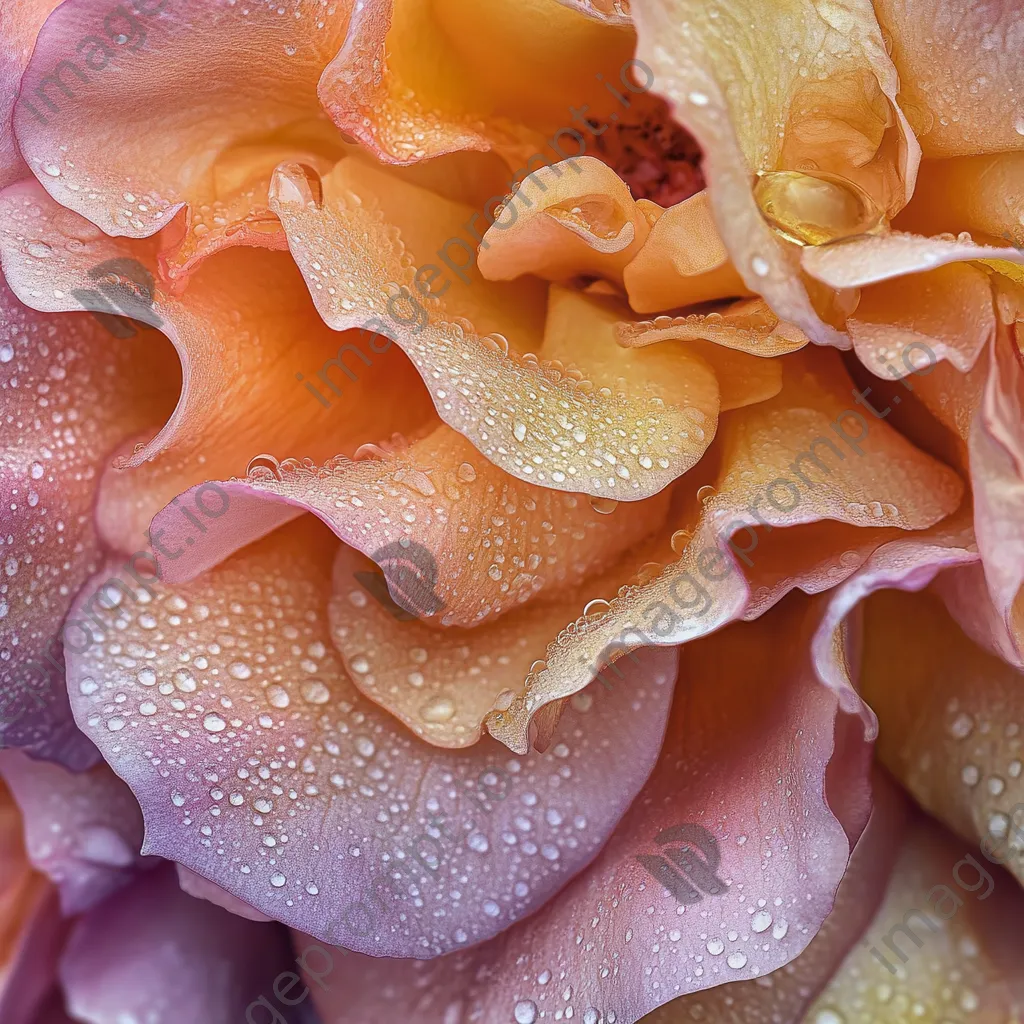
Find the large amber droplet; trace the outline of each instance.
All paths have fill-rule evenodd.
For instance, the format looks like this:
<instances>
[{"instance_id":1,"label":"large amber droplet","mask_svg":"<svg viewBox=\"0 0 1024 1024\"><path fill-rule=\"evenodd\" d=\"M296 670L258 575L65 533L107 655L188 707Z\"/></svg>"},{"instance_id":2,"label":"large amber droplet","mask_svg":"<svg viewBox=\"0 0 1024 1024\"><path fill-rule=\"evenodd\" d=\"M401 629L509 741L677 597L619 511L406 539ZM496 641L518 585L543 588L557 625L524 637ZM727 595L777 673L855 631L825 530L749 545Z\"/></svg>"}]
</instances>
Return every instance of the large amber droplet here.
<instances>
[{"instance_id":1,"label":"large amber droplet","mask_svg":"<svg viewBox=\"0 0 1024 1024\"><path fill-rule=\"evenodd\" d=\"M803 245L819 245L875 231L884 224L884 212L862 188L839 175L793 171L778 171L761 174L754 190L754 195L766 220L785 239Z\"/></svg>"}]
</instances>

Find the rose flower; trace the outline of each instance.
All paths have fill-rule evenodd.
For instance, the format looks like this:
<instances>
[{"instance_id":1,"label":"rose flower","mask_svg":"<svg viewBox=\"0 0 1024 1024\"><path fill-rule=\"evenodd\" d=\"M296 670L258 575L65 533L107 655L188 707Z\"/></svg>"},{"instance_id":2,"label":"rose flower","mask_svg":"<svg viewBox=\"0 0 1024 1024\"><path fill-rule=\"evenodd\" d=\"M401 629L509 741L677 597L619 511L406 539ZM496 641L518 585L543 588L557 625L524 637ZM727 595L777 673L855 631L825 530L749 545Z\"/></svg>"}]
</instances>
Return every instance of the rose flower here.
<instances>
[{"instance_id":1,"label":"rose flower","mask_svg":"<svg viewBox=\"0 0 1024 1024\"><path fill-rule=\"evenodd\" d=\"M0 991L4 1024L286 1024L757 1021L833 1023L1018 1019L1024 868L1024 431L1024 106L1024 12L1008 2L698 3L694 0L291 0L279 6L223 0L17 0L0 11L0 429L3 433L0 604L0 719L6 948Z\"/></svg>"}]
</instances>

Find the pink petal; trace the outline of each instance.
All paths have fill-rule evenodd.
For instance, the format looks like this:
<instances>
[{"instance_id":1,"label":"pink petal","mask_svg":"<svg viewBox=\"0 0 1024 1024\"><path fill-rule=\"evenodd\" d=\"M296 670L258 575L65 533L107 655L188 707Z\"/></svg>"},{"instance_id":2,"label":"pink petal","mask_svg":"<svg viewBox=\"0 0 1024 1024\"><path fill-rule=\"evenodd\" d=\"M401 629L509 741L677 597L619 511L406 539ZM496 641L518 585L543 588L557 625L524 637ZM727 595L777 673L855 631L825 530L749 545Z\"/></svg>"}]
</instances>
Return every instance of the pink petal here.
<instances>
[{"instance_id":1,"label":"pink petal","mask_svg":"<svg viewBox=\"0 0 1024 1024\"><path fill-rule=\"evenodd\" d=\"M85 1024L118 1024L133 1019L152 1024L176 1024L183 1021L224 1024L243 1021L246 1007L260 990L290 963L286 938L276 926L248 922L180 891L172 865L140 876L133 884L77 920L61 958L60 977L71 1016Z\"/></svg>"},{"instance_id":2,"label":"pink petal","mask_svg":"<svg viewBox=\"0 0 1024 1024\"><path fill-rule=\"evenodd\" d=\"M73 773L56 764L34 761L16 750L0 753L0 773L10 788L21 810L25 831L27 852L31 863L58 886L63 914L74 915L87 910L127 883L143 868L153 866L153 859L139 856L143 835L142 813L130 791L103 763L83 773Z\"/></svg>"},{"instance_id":3,"label":"pink petal","mask_svg":"<svg viewBox=\"0 0 1024 1024\"><path fill-rule=\"evenodd\" d=\"M675 675L675 650L652 652L636 660L624 684L604 697L581 699L564 715L549 752L517 758L488 738L466 751L443 751L425 744L359 694L346 677L331 642L326 606L331 595L329 534L307 516L188 585L156 592L151 602L122 596L116 609L95 609L104 634L115 627L120 647L140 654L112 656L104 643L69 658L69 689L79 722L137 796L146 820L146 850L186 865L261 912L318 936L380 955L431 956L486 939L539 907L592 859L646 780L658 753ZM413 851L420 854L411 884L391 874L410 865ZM192 654L188 663L179 660L179 642ZM364 914L374 914L374 928L365 930Z\"/></svg>"},{"instance_id":4,"label":"pink petal","mask_svg":"<svg viewBox=\"0 0 1024 1024\"><path fill-rule=\"evenodd\" d=\"M521 1019L566 1020L571 1006L574 1019L632 1021L676 996L769 974L802 953L829 913L853 845L837 815L848 819L854 836L860 832L869 791L864 739L846 751L860 766L859 779L833 790L827 776L835 731L842 728L835 695L817 683L808 656L808 643L817 618L806 599L791 600L754 623L731 628L683 647L681 682L663 751L655 771L595 863L540 912L481 949L417 965L362 956L333 957L333 973L311 986L326 1024L408 1019L433 1024L452 1019L513 1020L518 1005ZM690 866L690 879L700 888L677 898L650 875L638 856L646 856L653 871L668 848L656 840L665 829L696 824L713 836L721 860L714 868ZM306 959L320 971L327 961L313 952ZM665 878L684 879L665 859ZM693 860L711 864L706 852Z\"/></svg>"}]
</instances>

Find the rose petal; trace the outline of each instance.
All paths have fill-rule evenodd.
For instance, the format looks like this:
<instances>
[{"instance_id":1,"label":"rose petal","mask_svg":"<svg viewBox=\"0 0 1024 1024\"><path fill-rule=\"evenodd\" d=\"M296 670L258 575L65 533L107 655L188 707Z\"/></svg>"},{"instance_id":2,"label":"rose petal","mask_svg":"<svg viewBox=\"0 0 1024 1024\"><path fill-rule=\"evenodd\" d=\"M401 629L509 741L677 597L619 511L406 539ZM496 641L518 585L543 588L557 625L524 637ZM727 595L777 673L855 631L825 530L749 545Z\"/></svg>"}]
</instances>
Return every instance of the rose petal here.
<instances>
[{"instance_id":1,"label":"rose petal","mask_svg":"<svg viewBox=\"0 0 1024 1024\"><path fill-rule=\"evenodd\" d=\"M895 98L899 83L870 3L860 0L837 11L826 11L807 0L780 13L776 5L766 1L711 9L692 0L641 0L632 11L638 34L638 53L654 70L658 92L669 100L676 116L700 143L714 216L733 264L748 288L762 295L780 317L797 325L814 340L845 348L849 342L820 318L796 270L793 246L782 243L762 216L751 189L753 173L814 167L819 172L838 174L866 188L879 213L898 211L911 195L920 152Z\"/></svg>"},{"instance_id":2,"label":"rose petal","mask_svg":"<svg viewBox=\"0 0 1024 1024\"><path fill-rule=\"evenodd\" d=\"M290 963L287 941L278 926L252 923L180 891L172 865L167 865L156 871L144 873L129 887L77 920L61 959L60 976L71 1017L86 1024L117 1024L134 1018L152 1024L171 1024L178 1021L241 1021L253 996Z\"/></svg>"},{"instance_id":3,"label":"rose petal","mask_svg":"<svg viewBox=\"0 0 1024 1024\"><path fill-rule=\"evenodd\" d=\"M396 330L396 339L429 385L439 416L511 476L547 487L634 502L656 493L696 463L706 446L704 403L710 401L706 386L694 387L694 404L679 408L668 406L666 387L690 389L688 380L670 382L646 376L656 364L624 362L610 351L595 373L584 363L580 364L588 382L579 382L557 365L524 358L493 339L482 339L462 323L453 322L441 299L435 315L424 325ZM275 208L286 227L292 252L302 269L322 316L336 331L365 322L368 316L382 317L398 296L398 286L411 296L412 268L402 263L386 220L345 189L335 173L323 181L323 207L314 202L305 175L295 167L277 170ZM628 382L623 377L625 365L632 369Z\"/></svg>"},{"instance_id":4,"label":"rose petal","mask_svg":"<svg viewBox=\"0 0 1024 1024\"><path fill-rule=\"evenodd\" d=\"M865 612L862 693L878 714L880 725L879 755L884 763L922 806L967 839L985 841L982 849L1024 881L1024 844L1019 826L1024 819L1024 781L1021 777L1021 718L1024 711L1020 672L975 645L961 633L935 596L927 594L912 596L883 592L868 601Z\"/></svg>"},{"instance_id":5,"label":"rose petal","mask_svg":"<svg viewBox=\"0 0 1024 1024\"><path fill-rule=\"evenodd\" d=\"M985 259L1024 263L1024 253L1011 246L1001 247L977 244L966 233L957 238L950 236L927 237L896 231L881 235L863 236L825 246L808 246L802 250L801 265L813 277L834 288L852 288L872 284L902 275L918 273L960 261Z\"/></svg>"},{"instance_id":6,"label":"rose petal","mask_svg":"<svg viewBox=\"0 0 1024 1024\"><path fill-rule=\"evenodd\" d=\"M73 773L56 764L35 761L16 751L7 751L0 755L0 772L17 800L24 820L27 852L32 864L58 886L63 914L70 916L86 911L132 880L137 871L153 865L153 859L139 856L143 838L142 814L131 792L103 763L86 772Z\"/></svg>"},{"instance_id":7,"label":"rose petal","mask_svg":"<svg viewBox=\"0 0 1024 1024\"><path fill-rule=\"evenodd\" d=\"M157 326L169 337L182 361L182 392L176 409L160 433L121 462L134 473L108 473L97 517L105 540L122 551L138 548L155 512L177 494L200 480L244 473L251 459L271 449L322 459L415 427L430 416L430 405L405 357L353 334L341 339L321 322L288 255L242 249L229 251L204 264L180 299L167 294L153 282L150 243L117 242L101 236L71 247L67 235L92 226L56 206L35 183L12 186L0 198L6 274L22 300L46 311L109 307L107 289L134 316ZM150 297L107 284L103 294L94 289L98 270L109 266L113 275L149 277ZM297 366L308 369L324 363L318 378L346 399L340 404L298 382ZM359 387L341 389L338 365ZM345 349L340 360L330 360L336 348Z\"/></svg>"},{"instance_id":8,"label":"rose petal","mask_svg":"<svg viewBox=\"0 0 1024 1024\"><path fill-rule=\"evenodd\" d=\"M806 1019L817 1021L843 1020L849 1024L901 1024L910 1019L932 1024L954 1018L992 1021L1013 1019L1019 1007L1020 968L1018 955L1019 915L1024 909L1024 899L1009 878L979 861L977 848L967 847L930 822L919 820L906 837L884 901L871 925L814 1004Z\"/></svg>"},{"instance_id":9,"label":"rose petal","mask_svg":"<svg viewBox=\"0 0 1024 1024\"><path fill-rule=\"evenodd\" d=\"M776 1024L780 1021L802 1021L816 994L831 978L875 912L885 892L893 862L904 832L905 801L880 773L874 778L874 809L868 826L851 854L850 863L837 891L834 907L804 952L784 967L760 979L729 983L667 1003L642 1018L641 1024L681 1024L689 1019L724 1024L742 1021L746 1024ZM815 1024L834 1024L826 1019Z\"/></svg>"},{"instance_id":10,"label":"rose petal","mask_svg":"<svg viewBox=\"0 0 1024 1024\"><path fill-rule=\"evenodd\" d=\"M556 132L570 120L564 97L573 97L584 114L588 103L600 114L613 105L600 80L602 71L614 81L619 68L633 55L630 32L596 23L577 12L553 3L534 5L526 10L512 0L481 4L468 0L441 0L428 6L383 0L356 6L346 44L325 71L318 90L322 104L340 130L362 142L381 163L410 163L465 149L499 151L508 160L523 159L543 147L545 133ZM561 139L556 135L551 148L562 157ZM564 127L559 134L580 137L580 133ZM501 39L500 46L484 42Z\"/></svg>"},{"instance_id":11,"label":"rose petal","mask_svg":"<svg viewBox=\"0 0 1024 1024\"><path fill-rule=\"evenodd\" d=\"M855 313L847 323L857 356L877 377L893 376L886 368L895 351L902 351L904 365L895 364L901 376L917 369L911 357L915 348L926 354L929 362L947 358L962 374L969 371L995 333L996 320L989 274L969 263L959 263L878 283L864 289Z\"/></svg>"},{"instance_id":12,"label":"rose petal","mask_svg":"<svg viewBox=\"0 0 1024 1024\"><path fill-rule=\"evenodd\" d=\"M809 342L805 334L794 326L778 319L761 299L739 301L718 311L705 314L695 313L680 317L659 317L652 321L617 324L619 342L628 347L642 347L666 340L696 341L704 339L720 346L764 358L768 358L797 351Z\"/></svg>"},{"instance_id":13,"label":"rose petal","mask_svg":"<svg viewBox=\"0 0 1024 1024\"><path fill-rule=\"evenodd\" d=\"M1019 78L1018 57L1024 44L1024 11L1014 3L976 4L966 0L880 0L874 5L900 79L899 99L927 157L951 157L1024 148L1024 108L1014 87Z\"/></svg>"},{"instance_id":14,"label":"rose petal","mask_svg":"<svg viewBox=\"0 0 1024 1024\"><path fill-rule=\"evenodd\" d=\"M326 1023L408 1019L437 1024L446 1019L512 1020L516 1016L547 1020L572 1009L574 1019L632 1021L678 995L765 974L790 961L806 947L827 916L848 861L850 841L827 803L835 797L826 775L838 723L835 696L815 682L806 653L814 616L803 599L790 601L757 622L730 629L682 648L683 671L664 749L654 772L598 859L555 900L500 939L478 950L417 965L357 956L333 959L333 971L312 991ZM661 855L676 848L662 832L683 825L710 831L720 863L707 851L691 854L688 876L700 889L682 890L683 876ZM866 748L859 740L860 800L868 796ZM679 887L673 895L648 872L660 869Z\"/></svg>"},{"instance_id":15,"label":"rose petal","mask_svg":"<svg viewBox=\"0 0 1024 1024\"><path fill-rule=\"evenodd\" d=\"M102 644L71 660L69 688L79 720L139 799L146 819L146 850L173 858L264 913L327 939L381 955L430 956L485 939L533 911L592 859L649 774L663 733L675 670L675 651L651 652L615 693L565 712L552 750L519 761L487 739L468 752L429 748L359 694L346 677L331 644L326 616L330 585L323 527L307 520L281 531L186 587L105 614L105 628L116 619L120 649L138 654L113 658ZM399 882L393 872L408 865L414 852L421 856L412 881ZM459 881L456 889L443 888L435 869ZM211 859L210 842L230 853ZM513 800L489 797L497 786Z\"/></svg>"},{"instance_id":16,"label":"rose petal","mask_svg":"<svg viewBox=\"0 0 1024 1024\"><path fill-rule=\"evenodd\" d=\"M0 1018L7 1024L30 1024L55 981L58 957L69 926L60 916L57 896L51 885L39 875L32 875L20 893L19 918L13 933L6 936L5 958L0 968Z\"/></svg>"},{"instance_id":17,"label":"rose petal","mask_svg":"<svg viewBox=\"0 0 1024 1024\"><path fill-rule=\"evenodd\" d=\"M732 264L713 220L709 193L706 189L663 212L655 222L645 243L625 269L622 276L632 308L640 313L674 308L729 296L750 294Z\"/></svg>"},{"instance_id":18,"label":"rose petal","mask_svg":"<svg viewBox=\"0 0 1024 1024\"><path fill-rule=\"evenodd\" d=\"M215 905L247 920L267 923L274 919L259 912L241 900L222 889L214 883L179 863L175 865L179 884L183 891L194 898L206 900Z\"/></svg>"},{"instance_id":19,"label":"rose petal","mask_svg":"<svg viewBox=\"0 0 1024 1024\"><path fill-rule=\"evenodd\" d=\"M247 481L224 481L225 501L237 511L241 501L268 500L314 512L347 544L381 563L398 604L411 614L449 626L472 627L542 595L549 598L575 586L664 523L670 495L665 492L629 506L617 515L584 497L522 483L481 458L469 442L446 426L420 441L371 460L336 459L319 469L285 463L274 473L256 470ZM163 577L174 582L189 579L254 538L232 526L195 538L194 529L172 504L153 520L157 536L175 558L159 561ZM399 571L387 563L387 554L395 545L412 541L432 559L430 603L413 601L401 592ZM186 506L200 500L206 483L183 497Z\"/></svg>"},{"instance_id":20,"label":"rose petal","mask_svg":"<svg viewBox=\"0 0 1024 1024\"><path fill-rule=\"evenodd\" d=\"M0 656L0 733L4 746L18 746L81 770L98 759L94 748L73 726L64 686L61 625L75 592L95 569L100 552L91 517L99 468L112 447L170 407L168 385L174 385L173 368L158 350L142 357L130 341L110 335L87 314L50 315L37 313L23 306L0 279L0 442L0 491L5 514L0 550L3 573L0 577Z\"/></svg>"},{"instance_id":21,"label":"rose petal","mask_svg":"<svg viewBox=\"0 0 1024 1024\"><path fill-rule=\"evenodd\" d=\"M27 0L27 2L5 7L0 25L0 39L4 43L0 48L0 189L30 173L21 158L13 132L12 115L23 73L28 64L39 30L48 16L61 0Z\"/></svg>"},{"instance_id":22,"label":"rose petal","mask_svg":"<svg viewBox=\"0 0 1024 1024\"><path fill-rule=\"evenodd\" d=\"M505 710L491 712L486 722L489 731L513 750L525 751L530 722L542 707L576 692L600 666L639 646L683 643L697 638L743 614L758 614L797 585L812 591L829 586L853 572L865 554L849 550L850 534L810 537L777 527L794 527L829 520L854 526L923 530L957 509L964 487L951 469L917 450L887 424L862 418L855 438L851 432L852 402L844 396L850 383L836 353L813 350L786 357L782 393L768 401L726 415L703 470L700 508L683 510L666 532L683 529L689 539L678 560L666 561L667 535L648 544L645 561L657 563L643 583L622 588L601 614L579 621L549 646L540 669L527 676L524 689ZM743 574L756 563L762 587L754 594ZM855 462L829 439L846 440ZM627 575L619 569L614 586ZM773 552L773 544L784 545L784 552ZM606 580L590 584L595 593Z\"/></svg>"},{"instance_id":23,"label":"rose petal","mask_svg":"<svg viewBox=\"0 0 1024 1024\"><path fill-rule=\"evenodd\" d=\"M623 268L641 251L652 227L627 187L614 170L591 155L541 167L523 180L493 217L494 223L483 236L477 258L480 271L489 280L511 280L529 272L559 282L581 275L595 275L622 285Z\"/></svg>"},{"instance_id":24,"label":"rose petal","mask_svg":"<svg viewBox=\"0 0 1024 1024\"><path fill-rule=\"evenodd\" d=\"M122 13L97 0L78 0L57 10L41 31L14 114L15 129L26 161L54 199L116 237L145 238L160 230L184 207L188 212L167 245L187 237L176 271L224 245L281 245L280 228L266 209L266 189L273 166L285 157L313 163L337 158L341 143L318 108L316 81L345 38L350 4L345 0L326 9L307 0L291 0L287 17L276 9L210 5L199 0L172 3L137 0Z\"/></svg>"}]
</instances>

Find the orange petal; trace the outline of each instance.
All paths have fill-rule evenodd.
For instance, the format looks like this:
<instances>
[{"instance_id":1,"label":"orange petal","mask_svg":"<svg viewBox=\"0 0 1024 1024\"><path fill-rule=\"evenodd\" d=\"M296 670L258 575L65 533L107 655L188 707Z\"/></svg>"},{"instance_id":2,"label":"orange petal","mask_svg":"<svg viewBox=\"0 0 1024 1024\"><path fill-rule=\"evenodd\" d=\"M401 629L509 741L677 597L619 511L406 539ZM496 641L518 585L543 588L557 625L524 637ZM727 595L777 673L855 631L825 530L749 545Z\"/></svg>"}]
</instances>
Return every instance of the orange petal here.
<instances>
[{"instance_id":1,"label":"orange petal","mask_svg":"<svg viewBox=\"0 0 1024 1024\"><path fill-rule=\"evenodd\" d=\"M356 333L340 339L319 317L288 254L246 249L229 250L204 264L180 299L165 293L152 279L152 242L125 242L107 238L74 214L57 207L36 183L21 183L5 191L0 210L4 263L10 281L25 301L48 312L87 308L111 309L110 298L130 314L158 326L170 338L183 363L182 393L177 408L158 435L121 462L134 472L110 476L98 513L100 528L108 542L124 550L134 550L157 510L196 481L244 473L251 458L271 450L323 459L400 431L411 431L431 417L429 403L409 362L400 353ZM310 371L320 363L323 386L348 399L338 404L323 394L310 394L296 379L299 365ZM360 386L341 389L339 368ZM337 348L347 349L340 362L331 358Z\"/></svg>"},{"instance_id":2,"label":"orange petal","mask_svg":"<svg viewBox=\"0 0 1024 1024\"><path fill-rule=\"evenodd\" d=\"M870 4L862 0L832 18L808 0L789 6L783 13L769 0L711 9L692 0L643 0L632 9L638 33L638 53L653 68L659 93L670 99L674 113L701 146L714 216L732 261L748 288L764 296L779 316L796 324L815 340L846 348L844 338L820 319L797 272L792 246L779 240L762 215L752 191L754 174L779 170L836 174L865 188L879 213L900 210L912 192L919 152L905 119L894 101L899 83ZM835 232L861 230L858 225L835 225Z\"/></svg>"},{"instance_id":3,"label":"orange petal","mask_svg":"<svg viewBox=\"0 0 1024 1024\"><path fill-rule=\"evenodd\" d=\"M616 172L594 157L585 156L546 166L525 178L504 205L493 213L494 222L481 241L478 264L485 277L492 280L510 280L528 272L556 281L583 275L599 276L621 285L623 268L640 252L652 228L648 220Z\"/></svg>"},{"instance_id":4,"label":"orange petal","mask_svg":"<svg viewBox=\"0 0 1024 1024\"><path fill-rule=\"evenodd\" d=\"M716 312L704 314L696 313L680 317L658 317L653 321L619 324L617 330L620 343L629 347L641 347L668 340L697 341L703 339L723 347L761 357L771 357L797 351L809 342L805 334L793 325L779 319L760 298L739 301Z\"/></svg>"},{"instance_id":5,"label":"orange petal","mask_svg":"<svg viewBox=\"0 0 1024 1024\"><path fill-rule=\"evenodd\" d=\"M900 79L899 99L927 157L967 156L1024 148L1024 107L1019 92L1021 38L1024 33L1024 10L1015 3L978 4L965 0L878 0L874 5Z\"/></svg>"},{"instance_id":6,"label":"orange petal","mask_svg":"<svg viewBox=\"0 0 1024 1024\"><path fill-rule=\"evenodd\" d=\"M340 154L341 141L321 112L315 91L318 78L345 38L351 0L341 0L327 8L308 0L294 0L286 17L277 8L213 7L201 0L135 5L136 14L120 14L98 0L87 0L57 9L42 30L14 114L15 129L27 163L54 198L112 235L143 239L162 229L185 206L189 213L174 234L190 236L179 255L170 257L181 269L207 252L232 244L281 244L264 204L271 166L286 154L292 159L333 162ZM260 75L252 76L254 57L260 64Z\"/></svg>"},{"instance_id":7,"label":"orange petal","mask_svg":"<svg viewBox=\"0 0 1024 1024\"><path fill-rule=\"evenodd\" d=\"M926 1024L940 1024L952 1020L969 1020L984 1024L1016 1020L1020 1010L1019 916L1024 912L1024 898L1005 874L996 872L980 858L978 849L954 838L933 823L920 817L906 837L883 903L870 926L810 1010L805 1020L819 1022L843 1021L847 1024L904 1024L910 1020Z\"/></svg>"},{"instance_id":8,"label":"orange petal","mask_svg":"<svg viewBox=\"0 0 1024 1024\"><path fill-rule=\"evenodd\" d=\"M832 520L850 526L924 530L957 509L964 488L954 472L915 448L885 422L869 421L854 411L854 389L835 353L815 349L785 359L783 391L775 398L725 415L713 449L695 473L711 478L676 514L666 532L685 529L672 540L679 559L667 561L667 535L652 541L588 586L588 596L610 595L556 638L509 706L488 716L487 729L514 750L527 749L530 722L542 707L577 692L598 669L638 646L685 643L747 613L759 614L795 586L821 590L853 572L866 553L849 552L849 533L811 538L775 529ZM621 581L641 562L656 562L624 588ZM873 545L881 543L889 535L872 529ZM783 556L772 549L776 542L787 545ZM749 583L744 575L756 566Z\"/></svg>"},{"instance_id":9,"label":"orange petal","mask_svg":"<svg viewBox=\"0 0 1024 1024\"><path fill-rule=\"evenodd\" d=\"M429 743L444 747L465 747L479 741L485 718L503 692L513 693L519 688L550 640L579 610L579 595L575 592L561 599L536 601L475 629L453 628L441 631L404 614L376 593L368 600L366 584L372 564L345 545L341 547L335 560L333 597L330 608L332 637L353 682L365 696L382 706Z\"/></svg>"},{"instance_id":10,"label":"orange petal","mask_svg":"<svg viewBox=\"0 0 1024 1024\"><path fill-rule=\"evenodd\" d=\"M957 263L872 285L863 290L860 302L847 324L859 359L878 377L902 376L916 372L912 357L914 348L927 353L930 363L947 358L962 374L969 371L995 333L996 321L992 288L988 274L972 263ZM898 352L904 355L903 363L896 359L894 370L887 368Z\"/></svg>"},{"instance_id":11,"label":"orange petal","mask_svg":"<svg viewBox=\"0 0 1024 1024\"><path fill-rule=\"evenodd\" d=\"M1001 247L977 244L966 234L956 238L949 236L927 237L895 231L882 235L864 236L824 246L810 246L802 249L801 266L813 277L831 287L839 289L861 287L902 275L918 273L964 260L1002 260L1014 263L1024 263L1024 253L1011 246Z\"/></svg>"},{"instance_id":12,"label":"orange petal","mask_svg":"<svg viewBox=\"0 0 1024 1024\"><path fill-rule=\"evenodd\" d=\"M655 530L665 519L669 497L667 492L625 507L618 514L583 497L517 481L479 458L469 443L449 428L443 426L419 442L371 460L334 459L321 469L285 462L274 472L258 466L245 481L224 481L236 520L243 510L268 499L314 512L346 543L374 559L411 540L433 560L430 608L406 594L409 613L465 629L515 608L543 592L548 597L582 582L608 561ZM157 529L168 528L161 545L189 553L167 569L171 580L189 579L253 538L232 522L231 529L212 530L207 537L193 538L194 530L171 505L156 518ZM395 566L389 574L394 589L401 592L401 574ZM194 501L201 506L207 498L195 491Z\"/></svg>"},{"instance_id":13,"label":"orange petal","mask_svg":"<svg viewBox=\"0 0 1024 1024\"><path fill-rule=\"evenodd\" d=\"M645 243L625 269L622 276L631 307L639 313L675 308L729 296L750 294L732 264L712 218L709 193L706 189L667 210L657 218Z\"/></svg>"},{"instance_id":14,"label":"orange petal","mask_svg":"<svg viewBox=\"0 0 1024 1024\"><path fill-rule=\"evenodd\" d=\"M933 594L908 595L885 590L868 600L865 612L862 693L878 715L880 727L879 754L884 764L927 811L972 842L985 841L984 849L1024 883L1024 779L1021 774L1021 728L1024 706L1020 672L979 648L963 634Z\"/></svg>"},{"instance_id":15,"label":"orange petal","mask_svg":"<svg viewBox=\"0 0 1024 1024\"><path fill-rule=\"evenodd\" d=\"M432 263L416 270L402 262L391 228L380 213L345 189L335 173L323 181L323 208L314 201L306 178L299 168L278 170L275 207L287 229L290 245L323 318L337 331L366 322L368 317L389 317L395 324L395 338L428 383L439 416L470 441L486 457L514 477L547 487L624 500L639 500L654 494L694 465L704 450L718 399L710 370L689 380L668 381L624 375L622 366L640 367L646 364L624 363L611 350L593 373L588 361L579 360L582 382L557 365L506 349L504 339L481 338L465 321L455 322L444 297L425 305L413 297L414 280L433 281L445 273ZM685 406L669 405L668 393L690 395Z\"/></svg>"},{"instance_id":16,"label":"orange petal","mask_svg":"<svg viewBox=\"0 0 1024 1024\"><path fill-rule=\"evenodd\" d=\"M981 234L995 240L1002 239L1018 246L1024 245L1024 198L1018 185L1024 176L1024 152L1005 152L992 154L923 161L913 198L896 222L902 229L930 235L941 232Z\"/></svg>"},{"instance_id":17,"label":"orange petal","mask_svg":"<svg viewBox=\"0 0 1024 1024\"><path fill-rule=\"evenodd\" d=\"M603 25L555 3L536 4L525 10L512 0L481 4L468 0L442 0L426 6L406 0L378 0L355 7L349 38L322 78L318 92L324 107L341 130L360 141L383 163L409 163L464 149L497 150L512 159L523 159L544 145L545 133L557 131L569 118L563 97L593 102L598 112L611 102L595 75L604 71L614 82L620 66L631 57L632 37L624 28Z\"/></svg>"}]
</instances>

